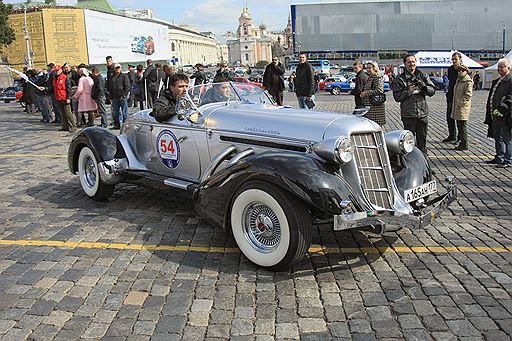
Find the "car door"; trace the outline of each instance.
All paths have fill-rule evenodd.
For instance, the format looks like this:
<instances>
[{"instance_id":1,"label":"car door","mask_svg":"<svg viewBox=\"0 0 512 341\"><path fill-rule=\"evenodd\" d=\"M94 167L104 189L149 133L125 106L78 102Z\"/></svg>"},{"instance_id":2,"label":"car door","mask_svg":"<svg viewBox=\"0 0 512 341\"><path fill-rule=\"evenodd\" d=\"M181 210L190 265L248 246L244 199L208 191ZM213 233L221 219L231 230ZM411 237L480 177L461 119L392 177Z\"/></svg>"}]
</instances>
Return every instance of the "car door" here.
<instances>
[{"instance_id":1,"label":"car door","mask_svg":"<svg viewBox=\"0 0 512 341\"><path fill-rule=\"evenodd\" d=\"M150 147L152 151L148 166L148 169L158 174L171 178L176 178L196 182L200 179L201 171L198 149L195 139L195 133L197 134L198 130L202 131L201 127L195 126L185 119L179 120L177 115L175 115L165 123L154 122L151 126L151 140Z\"/></svg>"}]
</instances>

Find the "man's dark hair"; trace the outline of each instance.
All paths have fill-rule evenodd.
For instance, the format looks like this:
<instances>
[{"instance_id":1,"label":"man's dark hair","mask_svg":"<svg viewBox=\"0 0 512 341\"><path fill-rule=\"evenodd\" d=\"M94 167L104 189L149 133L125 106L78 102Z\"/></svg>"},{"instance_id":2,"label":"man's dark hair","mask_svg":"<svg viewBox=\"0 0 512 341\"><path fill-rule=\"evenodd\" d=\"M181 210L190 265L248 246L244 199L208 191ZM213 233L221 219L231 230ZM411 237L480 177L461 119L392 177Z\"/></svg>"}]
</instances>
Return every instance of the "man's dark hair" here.
<instances>
[{"instance_id":1,"label":"man's dark hair","mask_svg":"<svg viewBox=\"0 0 512 341\"><path fill-rule=\"evenodd\" d=\"M138 64L136 69L138 70L136 71L142 71L143 69L143 65L142 64Z\"/></svg>"},{"instance_id":2,"label":"man's dark hair","mask_svg":"<svg viewBox=\"0 0 512 341\"><path fill-rule=\"evenodd\" d=\"M229 78L225 77L219 77L215 79L215 83L229 82L230 81Z\"/></svg>"},{"instance_id":3,"label":"man's dark hair","mask_svg":"<svg viewBox=\"0 0 512 341\"><path fill-rule=\"evenodd\" d=\"M149 58L146 62L147 66L148 65L152 64L152 60L150 59Z\"/></svg>"},{"instance_id":4,"label":"man's dark hair","mask_svg":"<svg viewBox=\"0 0 512 341\"><path fill-rule=\"evenodd\" d=\"M155 63L155 67L158 69L159 68L161 68L161 64L159 63Z\"/></svg>"},{"instance_id":5,"label":"man's dark hair","mask_svg":"<svg viewBox=\"0 0 512 341\"><path fill-rule=\"evenodd\" d=\"M457 51L453 53L452 56L453 57L454 56L458 56L461 60L462 58L462 54L459 52Z\"/></svg>"},{"instance_id":6,"label":"man's dark hair","mask_svg":"<svg viewBox=\"0 0 512 341\"><path fill-rule=\"evenodd\" d=\"M93 67L91 70L92 73L95 73L99 71L97 67Z\"/></svg>"},{"instance_id":7,"label":"man's dark hair","mask_svg":"<svg viewBox=\"0 0 512 341\"><path fill-rule=\"evenodd\" d=\"M304 55L307 59L308 57L309 56L305 53L299 53L299 56Z\"/></svg>"},{"instance_id":8,"label":"man's dark hair","mask_svg":"<svg viewBox=\"0 0 512 341\"><path fill-rule=\"evenodd\" d=\"M406 54L403 59L403 63L405 64L407 58L412 57L414 57L416 59L415 55L413 54Z\"/></svg>"},{"instance_id":9,"label":"man's dark hair","mask_svg":"<svg viewBox=\"0 0 512 341\"><path fill-rule=\"evenodd\" d=\"M169 84L171 86L175 86L178 81L183 81L189 83L189 78L186 74L182 73L175 73L170 77Z\"/></svg>"},{"instance_id":10,"label":"man's dark hair","mask_svg":"<svg viewBox=\"0 0 512 341\"><path fill-rule=\"evenodd\" d=\"M110 56L106 56L106 60L112 59L112 56L108 55Z\"/></svg>"}]
</instances>

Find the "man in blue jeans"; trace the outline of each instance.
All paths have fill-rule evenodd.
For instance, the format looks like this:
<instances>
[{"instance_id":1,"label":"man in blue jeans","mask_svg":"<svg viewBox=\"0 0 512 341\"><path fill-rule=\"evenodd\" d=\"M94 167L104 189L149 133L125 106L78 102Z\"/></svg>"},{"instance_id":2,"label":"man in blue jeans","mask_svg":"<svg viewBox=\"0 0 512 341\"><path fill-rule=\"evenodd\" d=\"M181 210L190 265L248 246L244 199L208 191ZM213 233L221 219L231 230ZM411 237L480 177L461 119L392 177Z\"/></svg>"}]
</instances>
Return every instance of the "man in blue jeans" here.
<instances>
[{"instance_id":1,"label":"man in blue jeans","mask_svg":"<svg viewBox=\"0 0 512 341\"><path fill-rule=\"evenodd\" d=\"M129 96L131 88L130 81L127 74L122 73L122 69L120 64L115 64L114 67L115 73L112 79L109 90L112 103L111 104L113 109L114 121L114 129L119 129L123 122L127 119L128 113L128 104L127 100Z\"/></svg>"},{"instance_id":2,"label":"man in blue jeans","mask_svg":"<svg viewBox=\"0 0 512 341\"><path fill-rule=\"evenodd\" d=\"M307 109L312 109L314 106L314 99L315 87L314 70L310 63L307 62L307 58L306 54L302 53L299 56L299 64L296 70L295 86L295 90L298 102L300 108Z\"/></svg>"}]
</instances>

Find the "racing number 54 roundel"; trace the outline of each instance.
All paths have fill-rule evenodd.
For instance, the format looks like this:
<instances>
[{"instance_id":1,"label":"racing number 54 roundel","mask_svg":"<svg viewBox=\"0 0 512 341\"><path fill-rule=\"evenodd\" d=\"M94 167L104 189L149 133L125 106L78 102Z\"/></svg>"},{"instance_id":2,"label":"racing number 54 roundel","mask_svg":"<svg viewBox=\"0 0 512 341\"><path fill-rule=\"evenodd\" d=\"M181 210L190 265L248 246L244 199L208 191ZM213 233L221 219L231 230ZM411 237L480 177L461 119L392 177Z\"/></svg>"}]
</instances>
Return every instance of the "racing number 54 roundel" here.
<instances>
[{"instance_id":1,"label":"racing number 54 roundel","mask_svg":"<svg viewBox=\"0 0 512 341\"><path fill-rule=\"evenodd\" d=\"M156 141L156 147L160 159L164 165L170 168L176 168L180 161L180 147L177 139L175 135L169 130L162 130L159 134Z\"/></svg>"}]
</instances>

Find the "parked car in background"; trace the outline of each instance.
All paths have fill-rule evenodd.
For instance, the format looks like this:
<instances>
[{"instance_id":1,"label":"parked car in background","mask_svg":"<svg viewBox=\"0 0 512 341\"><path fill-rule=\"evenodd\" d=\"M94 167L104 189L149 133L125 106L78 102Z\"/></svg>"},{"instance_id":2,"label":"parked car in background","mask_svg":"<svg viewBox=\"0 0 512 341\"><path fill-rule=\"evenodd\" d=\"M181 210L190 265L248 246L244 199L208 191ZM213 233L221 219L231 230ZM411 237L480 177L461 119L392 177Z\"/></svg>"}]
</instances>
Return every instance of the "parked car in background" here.
<instances>
[{"instance_id":1,"label":"parked car in background","mask_svg":"<svg viewBox=\"0 0 512 341\"><path fill-rule=\"evenodd\" d=\"M345 82L347 79L342 75L338 75L334 76L328 77L323 80L322 79L319 83L319 90L322 91L324 90L326 84L329 84L333 82Z\"/></svg>"},{"instance_id":2,"label":"parked car in background","mask_svg":"<svg viewBox=\"0 0 512 341\"><path fill-rule=\"evenodd\" d=\"M351 77L346 80L347 81L341 82L333 82L325 85L324 90L324 91L329 92L334 95L339 95L343 93L347 93L355 87L355 77ZM390 85L388 82L384 82L384 92L387 92L391 90Z\"/></svg>"},{"instance_id":3,"label":"parked car in background","mask_svg":"<svg viewBox=\"0 0 512 341\"><path fill-rule=\"evenodd\" d=\"M20 102L21 99L23 94L22 88L13 86L14 87L9 87L0 90L0 101L2 101L5 103L15 102L14 101Z\"/></svg>"},{"instance_id":4,"label":"parked car in background","mask_svg":"<svg viewBox=\"0 0 512 341\"><path fill-rule=\"evenodd\" d=\"M176 114L164 122L157 122L149 109L130 115L123 124L119 136L102 127L87 127L73 136L68 152L68 166L72 173L77 174L84 193L94 200L106 200L113 195L116 184L128 182L152 184L173 189L170 195L175 196L177 191L190 196L199 215L232 234L242 254L257 266L276 271L287 270L302 259L310 246L313 230L313 222L317 219L331 219L334 231L372 229L377 233L404 228L423 228L438 217L456 197L457 190L452 177L446 179L447 188L440 193L442 186L432 179L430 166L424 156L415 146L414 136L410 131L400 130L385 133L377 123L357 115L315 111L277 106L266 92L251 84L230 82L199 85L189 90L176 106Z\"/></svg>"},{"instance_id":5,"label":"parked car in background","mask_svg":"<svg viewBox=\"0 0 512 341\"><path fill-rule=\"evenodd\" d=\"M434 85L436 90L443 90L445 89L445 85L442 77L429 76L430 80L432 81Z\"/></svg>"},{"instance_id":6,"label":"parked car in background","mask_svg":"<svg viewBox=\"0 0 512 341\"><path fill-rule=\"evenodd\" d=\"M242 83L251 84L256 86L260 88L263 88L263 86L262 82L257 82L251 81L247 78L243 77L234 77L234 82L238 83Z\"/></svg>"}]
</instances>

